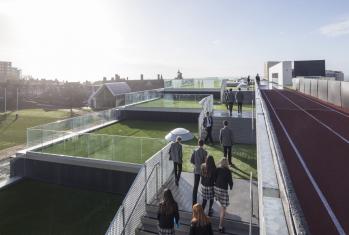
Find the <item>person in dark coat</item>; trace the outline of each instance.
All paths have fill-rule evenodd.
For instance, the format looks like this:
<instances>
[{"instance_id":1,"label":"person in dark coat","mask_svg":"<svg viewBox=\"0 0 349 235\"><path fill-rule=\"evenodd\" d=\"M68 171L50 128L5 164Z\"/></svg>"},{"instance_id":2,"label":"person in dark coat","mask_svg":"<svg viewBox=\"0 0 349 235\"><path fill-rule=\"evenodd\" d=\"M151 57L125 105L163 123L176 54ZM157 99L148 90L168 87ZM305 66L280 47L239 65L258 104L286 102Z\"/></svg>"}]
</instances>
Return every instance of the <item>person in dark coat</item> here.
<instances>
[{"instance_id":1,"label":"person in dark coat","mask_svg":"<svg viewBox=\"0 0 349 235\"><path fill-rule=\"evenodd\" d=\"M235 101L237 102L238 106L238 114L242 114L242 106L244 98L243 91L242 93L241 88L238 88L238 90L235 95Z\"/></svg>"},{"instance_id":2,"label":"person in dark coat","mask_svg":"<svg viewBox=\"0 0 349 235\"><path fill-rule=\"evenodd\" d=\"M176 185L178 186L182 170L182 161L183 155L181 141L181 137L178 136L176 139L176 142L172 143L169 150L170 160L172 160L174 164L175 182Z\"/></svg>"},{"instance_id":3,"label":"person in dark coat","mask_svg":"<svg viewBox=\"0 0 349 235\"><path fill-rule=\"evenodd\" d=\"M178 227L179 223L179 215L178 206L175 200L174 199L170 189L165 189L163 195L163 199L160 203L159 205L159 209L157 214L157 218L159 222L158 229L159 235L175 235L174 224L175 221Z\"/></svg>"},{"instance_id":4,"label":"person in dark coat","mask_svg":"<svg viewBox=\"0 0 349 235\"><path fill-rule=\"evenodd\" d=\"M228 100L229 96L228 98L229 92L228 90L225 90L223 96L224 94L223 100L227 110L228 112L229 110Z\"/></svg>"},{"instance_id":5,"label":"person in dark coat","mask_svg":"<svg viewBox=\"0 0 349 235\"><path fill-rule=\"evenodd\" d=\"M232 162L232 147L234 142L234 138L233 131L229 128L228 127L228 121L225 120L223 123L224 127L220 130L220 135L219 137L220 143L223 147L224 155L224 157L228 158L229 165L233 167L234 165Z\"/></svg>"},{"instance_id":6,"label":"person in dark coat","mask_svg":"<svg viewBox=\"0 0 349 235\"><path fill-rule=\"evenodd\" d=\"M195 204L193 207L193 211L192 218L191 222L189 235L213 235L213 232L211 222L209 218L204 214L204 211L201 205L199 204Z\"/></svg>"},{"instance_id":7,"label":"person in dark coat","mask_svg":"<svg viewBox=\"0 0 349 235\"><path fill-rule=\"evenodd\" d=\"M228 107L230 116L232 116L233 104L234 106L235 101L235 97L233 92L231 88L230 87L228 94Z\"/></svg>"},{"instance_id":8,"label":"person in dark coat","mask_svg":"<svg viewBox=\"0 0 349 235\"><path fill-rule=\"evenodd\" d=\"M205 163L207 156L208 153L207 152L203 147L204 147L204 142L201 138L198 142L199 146L196 150L193 151L190 162L194 165L194 181L193 194L192 199L193 205L197 203L197 193L200 181L201 170L201 166L204 162Z\"/></svg>"},{"instance_id":9,"label":"person in dark coat","mask_svg":"<svg viewBox=\"0 0 349 235\"><path fill-rule=\"evenodd\" d=\"M204 211L208 200L209 202L209 210L208 215L212 217L213 211L212 209L214 197L214 180L216 167L215 162L213 156L210 155L206 160L206 163L201 165L201 195L203 199L202 206Z\"/></svg>"},{"instance_id":10,"label":"person in dark coat","mask_svg":"<svg viewBox=\"0 0 349 235\"><path fill-rule=\"evenodd\" d=\"M247 84L249 87L250 83L250 75L248 75L247 80Z\"/></svg>"},{"instance_id":11,"label":"person in dark coat","mask_svg":"<svg viewBox=\"0 0 349 235\"><path fill-rule=\"evenodd\" d=\"M256 79L255 77L257 85L260 85L260 77L258 73L257 72Z\"/></svg>"},{"instance_id":12,"label":"person in dark coat","mask_svg":"<svg viewBox=\"0 0 349 235\"><path fill-rule=\"evenodd\" d=\"M204 117L203 122L203 126L206 131L207 134L205 138L205 143L208 144L208 140L210 140L211 144L213 144L212 131L213 121L213 117L209 115L211 114L208 111L206 114L206 117Z\"/></svg>"},{"instance_id":13,"label":"person in dark coat","mask_svg":"<svg viewBox=\"0 0 349 235\"><path fill-rule=\"evenodd\" d=\"M226 208L230 205L229 199L228 188L228 185L231 191L233 187L233 185L232 174L228 167L228 162L226 158L223 158L220 162L220 166L216 169L215 174L215 182L214 191L216 200L221 204L220 216L219 231L224 233L224 229L223 224Z\"/></svg>"}]
</instances>

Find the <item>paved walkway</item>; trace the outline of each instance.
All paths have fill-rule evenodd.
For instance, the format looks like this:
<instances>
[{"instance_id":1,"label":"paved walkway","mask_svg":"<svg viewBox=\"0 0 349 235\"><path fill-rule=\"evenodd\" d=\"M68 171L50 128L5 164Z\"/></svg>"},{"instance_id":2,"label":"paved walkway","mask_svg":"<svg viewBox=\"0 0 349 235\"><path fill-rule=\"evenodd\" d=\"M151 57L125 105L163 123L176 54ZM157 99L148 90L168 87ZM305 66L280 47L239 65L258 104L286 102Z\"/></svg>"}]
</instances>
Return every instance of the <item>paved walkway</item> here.
<instances>
[{"instance_id":1,"label":"paved walkway","mask_svg":"<svg viewBox=\"0 0 349 235\"><path fill-rule=\"evenodd\" d=\"M233 190L229 191L230 201L230 205L227 209L226 219L228 219L245 222L249 223L250 219L250 213L251 203L249 198L250 190L250 184L248 180L234 179L234 183ZM180 210L188 212L191 212L192 202L192 194L194 179L194 175L191 173L183 172L179 183L179 187L177 187L172 179L167 187L171 189L174 197L178 204ZM253 182L252 186L253 190L253 223L258 225L258 194L257 183ZM220 207L217 201L214 201L213 209L214 211L213 216L219 216L219 211ZM200 188L199 186L198 195L198 202L203 202L200 194ZM159 201L155 199L152 204L158 205ZM206 211L208 210L208 206L206 206Z\"/></svg>"},{"instance_id":2,"label":"paved walkway","mask_svg":"<svg viewBox=\"0 0 349 235\"><path fill-rule=\"evenodd\" d=\"M232 114L232 118L252 118L252 112L248 111L249 112L242 111L242 114L238 114L238 112L237 111L233 111ZM227 111L218 110L214 110L213 115L213 117L229 117L229 112Z\"/></svg>"}]
</instances>

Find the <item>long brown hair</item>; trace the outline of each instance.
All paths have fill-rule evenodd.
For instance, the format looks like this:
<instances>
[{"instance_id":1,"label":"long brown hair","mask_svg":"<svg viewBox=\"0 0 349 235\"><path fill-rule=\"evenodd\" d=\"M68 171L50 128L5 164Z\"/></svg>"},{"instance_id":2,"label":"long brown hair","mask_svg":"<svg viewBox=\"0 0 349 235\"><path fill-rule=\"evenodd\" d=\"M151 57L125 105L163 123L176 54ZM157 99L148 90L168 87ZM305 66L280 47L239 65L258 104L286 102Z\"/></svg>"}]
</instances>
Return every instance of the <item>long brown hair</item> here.
<instances>
[{"instance_id":1,"label":"long brown hair","mask_svg":"<svg viewBox=\"0 0 349 235\"><path fill-rule=\"evenodd\" d=\"M198 203L193 206L192 220L191 222L196 224L198 226L204 226L210 223L210 219L205 215L202 207L200 203L199 205Z\"/></svg>"},{"instance_id":2,"label":"long brown hair","mask_svg":"<svg viewBox=\"0 0 349 235\"><path fill-rule=\"evenodd\" d=\"M214 159L212 155L209 155L207 159L206 158L206 163L202 164L201 167L201 175L205 177L211 177L213 176L216 169L216 167Z\"/></svg>"},{"instance_id":3,"label":"long brown hair","mask_svg":"<svg viewBox=\"0 0 349 235\"><path fill-rule=\"evenodd\" d=\"M168 215L175 213L175 212L177 205L177 204L174 199L172 194L171 190L166 188L165 190L164 188L163 199L160 203L159 207L160 211L161 214Z\"/></svg>"}]
</instances>

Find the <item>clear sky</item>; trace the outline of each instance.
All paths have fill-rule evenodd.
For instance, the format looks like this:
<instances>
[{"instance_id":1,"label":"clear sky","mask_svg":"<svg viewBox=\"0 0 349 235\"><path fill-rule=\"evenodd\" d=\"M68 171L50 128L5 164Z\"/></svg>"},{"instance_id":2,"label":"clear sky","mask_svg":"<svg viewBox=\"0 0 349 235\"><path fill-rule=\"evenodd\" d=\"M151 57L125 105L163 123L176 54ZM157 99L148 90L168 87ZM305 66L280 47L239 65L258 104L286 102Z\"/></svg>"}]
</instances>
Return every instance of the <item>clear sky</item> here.
<instances>
[{"instance_id":1,"label":"clear sky","mask_svg":"<svg viewBox=\"0 0 349 235\"><path fill-rule=\"evenodd\" d=\"M263 62L269 60L326 59L327 69L341 70L349 75L349 0L295 0L291 1L281 0L135 0L0 0L0 60L7 60L23 70L23 74L29 74L35 77L74 81L95 80L100 79L104 76L110 77L115 73L135 79L139 79L139 74L143 73L146 78L155 78L159 72L166 78L173 78L180 67L184 77L225 76L263 73Z\"/></svg>"}]
</instances>

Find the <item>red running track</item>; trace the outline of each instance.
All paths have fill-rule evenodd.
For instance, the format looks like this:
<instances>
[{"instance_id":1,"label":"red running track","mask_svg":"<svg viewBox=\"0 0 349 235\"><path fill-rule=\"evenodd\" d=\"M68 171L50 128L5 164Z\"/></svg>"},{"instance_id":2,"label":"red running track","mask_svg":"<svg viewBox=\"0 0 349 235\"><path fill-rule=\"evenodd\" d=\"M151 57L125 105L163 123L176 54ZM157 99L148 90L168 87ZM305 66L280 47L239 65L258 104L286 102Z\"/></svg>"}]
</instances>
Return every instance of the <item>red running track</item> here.
<instances>
[{"instance_id":1,"label":"red running track","mask_svg":"<svg viewBox=\"0 0 349 235\"><path fill-rule=\"evenodd\" d=\"M279 143L294 187L310 230L311 234L349 234L349 114L336 110L329 106L298 94L296 92L283 90L262 90L262 95L268 107L271 119L278 138Z\"/></svg>"}]
</instances>

